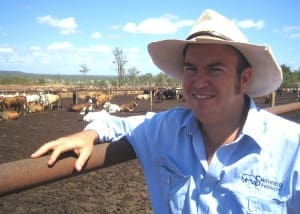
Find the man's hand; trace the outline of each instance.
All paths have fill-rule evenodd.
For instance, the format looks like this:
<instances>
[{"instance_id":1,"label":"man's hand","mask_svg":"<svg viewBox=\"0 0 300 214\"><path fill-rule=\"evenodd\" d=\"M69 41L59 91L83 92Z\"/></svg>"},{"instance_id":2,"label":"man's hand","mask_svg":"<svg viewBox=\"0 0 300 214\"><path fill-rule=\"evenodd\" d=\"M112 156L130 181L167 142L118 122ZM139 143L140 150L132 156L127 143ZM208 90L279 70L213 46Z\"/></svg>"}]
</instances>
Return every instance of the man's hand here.
<instances>
[{"instance_id":1,"label":"man's hand","mask_svg":"<svg viewBox=\"0 0 300 214\"><path fill-rule=\"evenodd\" d=\"M55 163L58 157L63 153L69 151L73 151L78 157L75 163L75 169L80 172L82 168L90 156L92 152L94 145L98 138L98 134L92 130L87 130L85 131L79 132L71 135L59 138L56 140L48 142L43 145L35 152L31 156L31 158L38 158L52 150L52 153L48 162L48 165L51 166Z\"/></svg>"}]
</instances>

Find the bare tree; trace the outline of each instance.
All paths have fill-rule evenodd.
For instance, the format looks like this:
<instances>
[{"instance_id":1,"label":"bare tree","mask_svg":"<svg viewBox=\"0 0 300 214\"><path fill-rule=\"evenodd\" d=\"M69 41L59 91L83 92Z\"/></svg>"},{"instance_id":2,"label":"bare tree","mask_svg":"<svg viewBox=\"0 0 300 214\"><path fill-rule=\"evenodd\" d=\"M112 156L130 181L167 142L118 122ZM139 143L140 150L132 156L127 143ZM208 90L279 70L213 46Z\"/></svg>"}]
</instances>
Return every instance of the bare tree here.
<instances>
[{"instance_id":1,"label":"bare tree","mask_svg":"<svg viewBox=\"0 0 300 214\"><path fill-rule=\"evenodd\" d=\"M125 75L125 71L124 66L127 62L127 61L122 49L119 49L118 47L113 50L113 53L115 60L112 62L117 65L118 82L118 87L120 87L122 82L123 79L124 81Z\"/></svg>"},{"instance_id":2,"label":"bare tree","mask_svg":"<svg viewBox=\"0 0 300 214\"><path fill-rule=\"evenodd\" d=\"M84 64L83 63L80 67L80 70L79 70L84 76L84 88L86 85L86 74L90 69Z\"/></svg>"},{"instance_id":3,"label":"bare tree","mask_svg":"<svg viewBox=\"0 0 300 214\"><path fill-rule=\"evenodd\" d=\"M128 69L128 78L129 78L131 82L131 85L133 88L134 82L137 78L137 77L140 72L141 71L138 71L136 67L132 67Z\"/></svg>"}]
</instances>

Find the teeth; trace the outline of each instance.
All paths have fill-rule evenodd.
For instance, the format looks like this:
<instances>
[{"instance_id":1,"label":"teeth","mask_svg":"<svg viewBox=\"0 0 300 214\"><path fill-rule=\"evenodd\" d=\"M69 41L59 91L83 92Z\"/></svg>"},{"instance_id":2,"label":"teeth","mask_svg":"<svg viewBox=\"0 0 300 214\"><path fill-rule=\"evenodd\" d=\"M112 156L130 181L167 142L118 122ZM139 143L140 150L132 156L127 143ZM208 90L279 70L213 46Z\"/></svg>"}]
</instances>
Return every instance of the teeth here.
<instances>
[{"instance_id":1,"label":"teeth","mask_svg":"<svg viewBox=\"0 0 300 214\"><path fill-rule=\"evenodd\" d=\"M206 96L194 95L195 98L200 99L209 99L210 97L211 96Z\"/></svg>"}]
</instances>

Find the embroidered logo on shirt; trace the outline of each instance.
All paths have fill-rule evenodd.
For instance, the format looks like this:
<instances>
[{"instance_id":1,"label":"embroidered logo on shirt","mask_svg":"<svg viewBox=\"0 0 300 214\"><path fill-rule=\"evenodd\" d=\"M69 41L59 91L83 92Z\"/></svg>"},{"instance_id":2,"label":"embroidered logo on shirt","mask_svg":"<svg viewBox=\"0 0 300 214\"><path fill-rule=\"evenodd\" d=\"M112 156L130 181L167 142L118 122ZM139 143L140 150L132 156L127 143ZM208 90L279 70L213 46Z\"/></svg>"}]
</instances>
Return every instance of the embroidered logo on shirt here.
<instances>
[{"instance_id":1,"label":"embroidered logo on shirt","mask_svg":"<svg viewBox=\"0 0 300 214\"><path fill-rule=\"evenodd\" d=\"M282 184L281 182L276 181L266 178L262 177L259 175L242 174L241 181L244 183L253 185L256 187L262 188L274 191L278 191L281 188Z\"/></svg>"}]
</instances>

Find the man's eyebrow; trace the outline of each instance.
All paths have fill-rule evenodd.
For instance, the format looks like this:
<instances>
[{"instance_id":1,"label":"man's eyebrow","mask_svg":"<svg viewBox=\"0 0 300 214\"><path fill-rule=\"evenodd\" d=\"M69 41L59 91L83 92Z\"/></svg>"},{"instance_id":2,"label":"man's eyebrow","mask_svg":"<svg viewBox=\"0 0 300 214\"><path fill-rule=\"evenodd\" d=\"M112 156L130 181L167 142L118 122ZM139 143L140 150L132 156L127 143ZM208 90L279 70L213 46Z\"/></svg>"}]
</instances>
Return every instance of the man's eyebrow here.
<instances>
[{"instance_id":1,"label":"man's eyebrow","mask_svg":"<svg viewBox=\"0 0 300 214\"><path fill-rule=\"evenodd\" d=\"M206 66L209 68L215 67L219 66L226 67L224 63L218 62L214 62L216 63L211 63Z\"/></svg>"},{"instance_id":2,"label":"man's eyebrow","mask_svg":"<svg viewBox=\"0 0 300 214\"><path fill-rule=\"evenodd\" d=\"M188 62L184 62L184 66L195 66L193 64Z\"/></svg>"}]
</instances>

